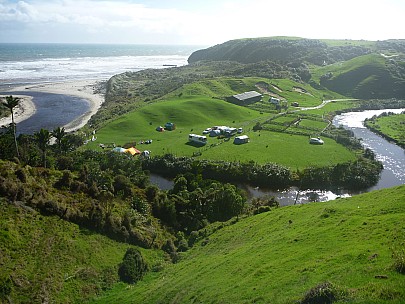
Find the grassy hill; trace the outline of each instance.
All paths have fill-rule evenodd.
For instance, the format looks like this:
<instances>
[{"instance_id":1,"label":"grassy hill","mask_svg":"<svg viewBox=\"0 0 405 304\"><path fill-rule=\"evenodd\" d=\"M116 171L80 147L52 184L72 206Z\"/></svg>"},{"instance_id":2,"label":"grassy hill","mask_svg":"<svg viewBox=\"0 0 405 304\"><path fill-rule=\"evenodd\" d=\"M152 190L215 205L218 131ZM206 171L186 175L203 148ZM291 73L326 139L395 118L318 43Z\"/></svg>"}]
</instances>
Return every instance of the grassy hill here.
<instances>
[{"instance_id":1,"label":"grassy hill","mask_svg":"<svg viewBox=\"0 0 405 304\"><path fill-rule=\"evenodd\" d=\"M346 96L365 99L374 98L402 98L405 94L405 44L404 40L370 41L338 40L325 40L307 39L292 37L268 37L264 38L256 38L232 40L203 50L199 50L190 55L189 63L205 61L224 61L228 60L244 64L255 63L263 63L269 61L284 64L287 71L289 66L298 74L301 81L310 83L319 89L323 87ZM321 75L329 76L322 78L319 86L319 79ZM319 75L320 71L325 72Z\"/></svg>"},{"instance_id":2,"label":"grassy hill","mask_svg":"<svg viewBox=\"0 0 405 304\"><path fill-rule=\"evenodd\" d=\"M321 85L325 86L330 90L335 91L343 95L358 98L382 98L399 97L405 95L405 80L395 75L395 64L391 62L386 58L379 54L370 54L363 56L357 57L343 63L338 63L317 69L314 74L314 78L319 77ZM321 78L318 74L322 74Z\"/></svg>"},{"instance_id":3,"label":"grassy hill","mask_svg":"<svg viewBox=\"0 0 405 304\"><path fill-rule=\"evenodd\" d=\"M403 303L405 299L405 281L404 268L399 268L398 263L404 267L405 245L405 204L405 186L393 188L323 203L316 203L279 208L272 211L236 221L232 221L211 235L207 235L189 251L183 254L180 261L158 273L148 274L141 283L129 287L124 284L118 284L110 291L96 299L93 303L109 303L113 302L126 303L324 303L328 301L317 301L314 295L322 293L338 303ZM397 270L402 269L402 274Z\"/></svg>"},{"instance_id":4,"label":"grassy hill","mask_svg":"<svg viewBox=\"0 0 405 304\"><path fill-rule=\"evenodd\" d=\"M161 155L167 153L183 156L192 156L198 154L198 158L217 160L236 161L247 162L253 160L261 164L272 162L278 163L294 169L300 169L313 165L324 166L349 161L355 158L353 153L329 138L324 146L313 146L308 144L308 136L268 131L254 132L253 128L257 122L263 122L277 114L273 105L269 114L257 111L255 107L265 112L271 108L267 100L272 93L290 100L300 100L302 105L315 106L321 103L321 94L312 88L289 80L269 80L258 78L235 79L231 78L218 78L200 81L184 86L168 95L166 99L162 99L118 118L97 131L97 141L89 143L87 149L99 149L99 143L114 143L121 146L127 143L137 143L137 148L141 150L150 150L153 155ZM248 134L252 141L246 145L234 145L232 139L228 141L214 137L208 139L208 145L201 147L188 144L188 133L202 134L203 129L218 125L224 125L244 129L244 134ZM250 90L261 90L256 86L259 82L267 95L263 100L248 107L239 106L224 101L219 98ZM307 124L315 129L306 132L316 134L328 125L324 122L318 123L309 119L301 124ZM155 127L162 126L169 121L176 124L176 131L157 132ZM140 145L139 141L144 141L152 139L152 145ZM293 89L299 87L301 91Z\"/></svg>"},{"instance_id":5,"label":"grassy hill","mask_svg":"<svg viewBox=\"0 0 405 304\"><path fill-rule=\"evenodd\" d=\"M295 37L266 37L262 38L252 38L231 40L221 44L202 50L195 51L189 58L189 63L205 60L212 60L219 61L228 60L246 63L258 62L268 60L281 61L288 62L304 60L314 64L321 64L325 61L330 62L335 62L342 59L346 60L361 55L367 54L371 51L368 45L357 43L347 45L340 41L333 44L329 41L326 43L320 40L299 38Z\"/></svg>"},{"instance_id":6,"label":"grassy hill","mask_svg":"<svg viewBox=\"0 0 405 304\"><path fill-rule=\"evenodd\" d=\"M55 216L44 216L20 202L12 204L0 197L0 303L77 303L84 302L95 295L112 286L118 279L118 265L122 260L126 250L130 245L113 241L106 237L81 228L76 225L60 219ZM151 250L142 250L144 255L152 265L159 260L159 252Z\"/></svg>"}]
</instances>

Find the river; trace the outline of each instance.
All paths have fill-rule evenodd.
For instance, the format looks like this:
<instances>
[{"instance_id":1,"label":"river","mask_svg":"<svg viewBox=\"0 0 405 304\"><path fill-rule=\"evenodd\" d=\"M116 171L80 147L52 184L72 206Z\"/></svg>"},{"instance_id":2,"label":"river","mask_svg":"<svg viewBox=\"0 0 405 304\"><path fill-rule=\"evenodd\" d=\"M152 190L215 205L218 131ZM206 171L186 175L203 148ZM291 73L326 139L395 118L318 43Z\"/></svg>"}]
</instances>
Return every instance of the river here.
<instances>
[{"instance_id":1,"label":"river","mask_svg":"<svg viewBox=\"0 0 405 304\"><path fill-rule=\"evenodd\" d=\"M383 163L384 169L381 174L381 178L377 184L366 191L369 191L391 187L404 184L405 182L405 151L400 147L375 134L365 127L363 123L366 118L370 118L375 115L379 115L385 112L391 112L399 114L405 110L405 109L389 109L385 110L371 110L360 112L351 112L342 114L334 118L333 123L336 127L341 125L353 131L356 137L360 139L364 147L369 148L376 154L376 158Z\"/></svg>"},{"instance_id":2,"label":"river","mask_svg":"<svg viewBox=\"0 0 405 304\"><path fill-rule=\"evenodd\" d=\"M372 110L360 112L350 112L339 115L334 118L333 123L336 126L342 126L353 131L356 137L360 139L364 147L371 149L375 154L377 159L381 161L384 167L379 182L374 186L361 192L366 192L401 185L405 183L405 151L400 147L375 134L366 128L363 124L364 120L380 114L384 112L402 113L405 109L389 109L387 110ZM313 201L326 201L335 199L341 197L347 197L360 193L358 192L351 192L343 190L337 194L331 191L311 190L298 191L298 188L292 187L284 191L273 191L248 185L237 185L248 193L249 198L258 197L262 197L268 195L276 197L281 206L307 203ZM157 185L164 190L172 189L173 182L152 173L151 178L151 182Z\"/></svg>"}]
</instances>

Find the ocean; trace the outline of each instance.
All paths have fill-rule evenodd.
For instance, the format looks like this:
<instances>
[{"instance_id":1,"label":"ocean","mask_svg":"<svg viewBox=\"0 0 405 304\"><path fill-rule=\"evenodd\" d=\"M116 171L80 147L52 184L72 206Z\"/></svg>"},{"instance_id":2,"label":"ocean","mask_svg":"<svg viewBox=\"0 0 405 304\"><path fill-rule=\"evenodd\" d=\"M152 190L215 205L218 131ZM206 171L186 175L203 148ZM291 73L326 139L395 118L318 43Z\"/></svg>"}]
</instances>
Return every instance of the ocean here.
<instances>
[{"instance_id":1,"label":"ocean","mask_svg":"<svg viewBox=\"0 0 405 304\"><path fill-rule=\"evenodd\" d=\"M84 79L96 79L105 80L116 74L128 71L137 71L149 68L162 68L173 65L178 66L185 65L190 54L194 51L204 47L198 46L154 45L120 45L98 44L27 44L1 43L0 48L0 88L5 87L46 82L55 82Z\"/></svg>"},{"instance_id":2,"label":"ocean","mask_svg":"<svg viewBox=\"0 0 405 304\"><path fill-rule=\"evenodd\" d=\"M47 83L63 82L79 80L107 80L117 74L129 71L138 71L150 68L156 69L169 67L186 65L189 56L193 51L203 48L198 46L156 45L117 45L95 44L0 44L0 95L26 95L31 96L36 109L35 113L27 119L17 124L17 133L31 134L43 128L50 130L59 126L63 126L80 117L89 111L89 102L75 96L36 92L32 90L11 91L16 87Z\"/></svg>"}]
</instances>

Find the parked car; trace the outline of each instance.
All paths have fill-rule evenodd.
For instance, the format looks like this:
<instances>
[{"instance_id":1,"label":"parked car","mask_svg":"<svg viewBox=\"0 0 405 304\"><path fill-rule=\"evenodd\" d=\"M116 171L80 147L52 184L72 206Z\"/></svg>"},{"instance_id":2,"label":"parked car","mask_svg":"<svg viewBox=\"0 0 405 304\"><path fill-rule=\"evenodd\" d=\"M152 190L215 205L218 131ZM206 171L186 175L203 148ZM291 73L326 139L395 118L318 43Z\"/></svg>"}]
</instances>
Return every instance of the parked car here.
<instances>
[{"instance_id":1,"label":"parked car","mask_svg":"<svg viewBox=\"0 0 405 304\"><path fill-rule=\"evenodd\" d=\"M238 128L237 133L239 134L243 133L243 128Z\"/></svg>"},{"instance_id":2,"label":"parked car","mask_svg":"<svg viewBox=\"0 0 405 304\"><path fill-rule=\"evenodd\" d=\"M209 134L212 130L212 128L206 128L203 132L203 134Z\"/></svg>"},{"instance_id":3,"label":"parked car","mask_svg":"<svg viewBox=\"0 0 405 304\"><path fill-rule=\"evenodd\" d=\"M324 141L318 137L316 138L310 138L310 139L309 143L312 144L319 145L323 145L324 143Z\"/></svg>"}]
</instances>

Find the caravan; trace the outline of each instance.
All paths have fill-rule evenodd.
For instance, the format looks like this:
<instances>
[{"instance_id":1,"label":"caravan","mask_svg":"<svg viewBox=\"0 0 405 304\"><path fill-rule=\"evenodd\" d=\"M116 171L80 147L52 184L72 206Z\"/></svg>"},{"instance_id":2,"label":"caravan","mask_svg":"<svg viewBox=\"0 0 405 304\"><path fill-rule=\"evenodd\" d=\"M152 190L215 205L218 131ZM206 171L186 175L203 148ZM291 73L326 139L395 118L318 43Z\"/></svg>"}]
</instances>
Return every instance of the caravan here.
<instances>
[{"instance_id":1,"label":"caravan","mask_svg":"<svg viewBox=\"0 0 405 304\"><path fill-rule=\"evenodd\" d=\"M207 142L207 137L202 135L190 134L189 135L189 139L188 137L189 142L196 143L201 145L205 145Z\"/></svg>"}]
</instances>

